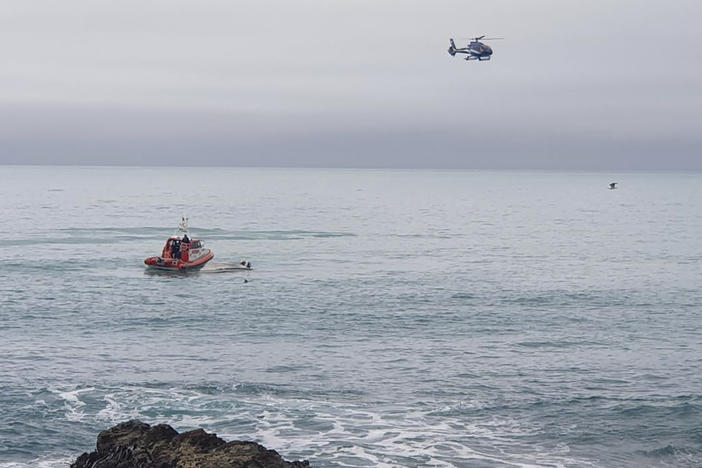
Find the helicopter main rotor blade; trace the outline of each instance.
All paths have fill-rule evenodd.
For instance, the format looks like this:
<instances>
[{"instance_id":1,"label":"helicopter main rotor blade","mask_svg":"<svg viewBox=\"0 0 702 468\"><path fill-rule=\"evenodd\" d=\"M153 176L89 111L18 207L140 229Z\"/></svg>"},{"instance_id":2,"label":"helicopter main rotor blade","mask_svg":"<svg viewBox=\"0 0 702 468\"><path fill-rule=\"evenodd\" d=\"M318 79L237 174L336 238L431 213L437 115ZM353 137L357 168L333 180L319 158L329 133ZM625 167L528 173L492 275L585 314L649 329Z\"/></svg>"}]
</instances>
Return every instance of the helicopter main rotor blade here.
<instances>
[{"instance_id":1,"label":"helicopter main rotor blade","mask_svg":"<svg viewBox=\"0 0 702 468\"><path fill-rule=\"evenodd\" d=\"M463 40L469 40L473 41L486 40L501 40L505 38L499 37L494 37L496 38L481 36L479 37L461 37L458 39Z\"/></svg>"}]
</instances>

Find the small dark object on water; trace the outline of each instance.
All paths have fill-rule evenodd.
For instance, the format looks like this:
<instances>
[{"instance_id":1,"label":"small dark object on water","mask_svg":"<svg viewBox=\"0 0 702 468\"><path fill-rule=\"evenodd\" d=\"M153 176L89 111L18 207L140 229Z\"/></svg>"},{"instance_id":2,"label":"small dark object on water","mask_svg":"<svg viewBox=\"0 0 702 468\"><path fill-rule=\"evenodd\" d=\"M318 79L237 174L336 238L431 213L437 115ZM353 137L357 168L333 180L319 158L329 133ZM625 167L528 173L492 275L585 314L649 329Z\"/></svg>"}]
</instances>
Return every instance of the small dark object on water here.
<instances>
[{"instance_id":1,"label":"small dark object on water","mask_svg":"<svg viewBox=\"0 0 702 468\"><path fill-rule=\"evenodd\" d=\"M244 279L244 283L248 283L249 282L248 279Z\"/></svg>"},{"instance_id":2,"label":"small dark object on water","mask_svg":"<svg viewBox=\"0 0 702 468\"><path fill-rule=\"evenodd\" d=\"M304 468L310 466L307 461L287 462L276 452L253 442L238 441L226 442L215 435L199 429L180 434L169 425L163 424L152 426L137 420L130 420L103 431L98 435L96 448L94 452L82 454L71 466L71 468L242 468L250 467L271 468Z\"/></svg>"},{"instance_id":3,"label":"small dark object on water","mask_svg":"<svg viewBox=\"0 0 702 468\"><path fill-rule=\"evenodd\" d=\"M619 183L615 182L613 182L609 184L609 189L612 190L616 189L617 187L615 186Z\"/></svg>"}]
</instances>

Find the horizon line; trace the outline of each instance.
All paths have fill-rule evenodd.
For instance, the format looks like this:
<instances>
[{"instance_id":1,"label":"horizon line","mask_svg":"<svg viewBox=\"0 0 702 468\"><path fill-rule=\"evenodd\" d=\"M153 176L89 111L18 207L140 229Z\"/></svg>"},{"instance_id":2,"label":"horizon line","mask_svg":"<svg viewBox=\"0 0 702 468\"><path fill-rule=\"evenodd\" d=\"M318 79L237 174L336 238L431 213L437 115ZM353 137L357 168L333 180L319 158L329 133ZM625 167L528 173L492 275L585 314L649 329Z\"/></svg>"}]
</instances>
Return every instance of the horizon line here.
<instances>
[{"instance_id":1,"label":"horizon line","mask_svg":"<svg viewBox=\"0 0 702 468\"><path fill-rule=\"evenodd\" d=\"M165 168L178 169L198 168L205 169L260 169L283 170L308 170L312 169L329 170L386 171L390 170L405 171L423 171L446 172L452 171L463 172L565 172L588 173L685 173L698 174L702 173L702 168L644 168L640 169L632 168L587 168L537 167L501 167L497 168L475 167L413 167L391 166L325 166L309 165L289 166L267 165L170 165L164 164L142 165L116 164L37 164L33 163L19 164L10 164L0 163L0 167L20 167L90 168L161 169Z\"/></svg>"}]
</instances>

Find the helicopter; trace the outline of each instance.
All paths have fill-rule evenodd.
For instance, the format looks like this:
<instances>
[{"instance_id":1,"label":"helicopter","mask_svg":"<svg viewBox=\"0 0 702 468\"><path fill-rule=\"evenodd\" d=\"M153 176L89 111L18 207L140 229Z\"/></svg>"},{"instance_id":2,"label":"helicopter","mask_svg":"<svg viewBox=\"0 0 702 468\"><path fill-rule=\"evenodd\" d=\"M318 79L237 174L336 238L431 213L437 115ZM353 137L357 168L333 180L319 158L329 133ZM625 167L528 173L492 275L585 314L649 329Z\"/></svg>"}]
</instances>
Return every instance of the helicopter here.
<instances>
[{"instance_id":1,"label":"helicopter","mask_svg":"<svg viewBox=\"0 0 702 468\"><path fill-rule=\"evenodd\" d=\"M450 45L448 52L451 56L455 56L457 54L466 54L465 60L469 61L471 60L486 61L490 60L493 53L493 51L491 47L480 41L485 40L493 40L504 39L502 38L487 38L483 35L475 38L470 38L470 43L464 48L457 48L453 39L450 39Z\"/></svg>"}]
</instances>

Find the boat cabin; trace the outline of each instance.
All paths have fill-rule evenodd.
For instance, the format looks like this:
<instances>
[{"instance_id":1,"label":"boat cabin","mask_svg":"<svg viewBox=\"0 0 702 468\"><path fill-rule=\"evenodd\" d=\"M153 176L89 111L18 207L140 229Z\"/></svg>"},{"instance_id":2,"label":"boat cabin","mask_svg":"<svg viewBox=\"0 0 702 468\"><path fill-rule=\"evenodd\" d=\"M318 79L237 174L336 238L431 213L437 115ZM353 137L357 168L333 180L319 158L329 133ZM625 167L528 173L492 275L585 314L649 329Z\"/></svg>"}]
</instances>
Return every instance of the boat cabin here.
<instances>
[{"instance_id":1,"label":"boat cabin","mask_svg":"<svg viewBox=\"0 0 702 468\"><path fill-rule=\"evenodd\" d=\"M161 257L164 259L178 259L184 262L189 262L191 256L195 257L199 256L202 245L201 241L196 239L189 239L186 235L182 238L173 236L168 239L162 251Z\"/></svg>"}]
</instances>

